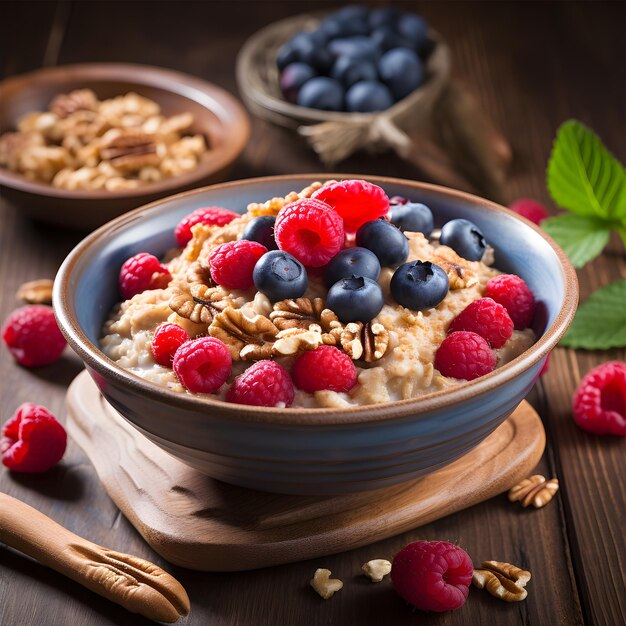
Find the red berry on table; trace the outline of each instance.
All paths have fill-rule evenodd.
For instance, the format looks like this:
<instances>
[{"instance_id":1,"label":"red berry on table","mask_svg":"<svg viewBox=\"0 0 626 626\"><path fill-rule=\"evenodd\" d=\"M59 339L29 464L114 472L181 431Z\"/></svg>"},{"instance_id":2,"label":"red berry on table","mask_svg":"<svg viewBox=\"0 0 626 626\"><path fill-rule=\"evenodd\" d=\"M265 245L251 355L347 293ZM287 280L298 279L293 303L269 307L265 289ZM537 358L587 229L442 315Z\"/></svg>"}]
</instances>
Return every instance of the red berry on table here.
<instances>
[{"instance_id":1,"label":"red berry on table","mask_svg":"<svg viewBox=\"0 0 626 626\"><path fill-rule=\"evenodd\" d=\"M214 393L224 384L231 372L232 366L232 358L226 345L219 339L212 337L203 337L187 342L180 346L174 355L173 364L174 371L180 383L188 390L195 393Z\"/></svg>"},{"instance_id":2,"label":"red berry on table","mask_svg":"<svg viewBox=\"0 0 626 626\"><path fill-rule=\"evenodd\" d=\"M197 209L182 219L175 228L174 234L179 247L184 247L192 238L191 228L197 224L222 226L227 224L240 215L236 213L220 207L212 206Z\"/></svg>"},{"instance_id":3,"label":"red berry on table","mask_svg":"<svg viewBox=\"0 0 626 626\"><path fill-rule=\"evenodd\" d=\"M518 214L528 219L538 225L550 216L547 211L541 204L534 200L529 198L521 198L510 204L509 208Z\"/></svg>"},{"instance_id":4,"label":"red berry on table","mask_svg":"<svg viewBox=\"0 0 626 626\"><path fill-rule=\"evenodd\" d=\"M481 298L470 303L450 324L449 332L460 331L468 331L476 333L488 341L492 348L501 348L510 338L514 329L513 323L505 307L497 303L490 298Z\"/></svg>"},{"instance_id":5,"label":"red berry on table","mask_svg":"<svg viewBox=\"0 0 626 626\"><path fill-rule=\"evenodd\" d=\"M496 355L484 338L474 332L462 331L456 331L447 336L440 345L435 355L435 367L442 375L459 379L473 380L494 370L496 365Z\"/></svg>"},{"instance_id":6,"label":"red berry on table","mask_svg":"<svg viewBox=\"0 0 626 626\"><path fill-rule=\"evenodd\" d=\"M63 427L49 410L42 406L31 403L25 403L18 408L16 412L4 425L2 429L2 438L0 442L0 453L2 457L2 463L11 470L16 472L33 473L45 472L57 464L65 452L67 440L67 436Z\"/></svg>"},{"instance_id":7,"label":"red berry on table","mask_svg":"<svg viewBox=\"0 0 626 626\"><path fill-rule=\"evenodd\" d=\"M391 571L391 581L398 594L410 604L419 610L441 612L460 608L466 602L473 573L473 565L470 557L463 549L451 543L440 541L416 541L405 546L394 558Z\"/></svg>"},{"instance_id":8,"label":"red berry on table","mask_svg":"<svg viewBox=\"0 0 626 626\"><path fill-rule=\"evenodd\" d=\"M216 283L228 289L248 289L253 286L253 271L258 260L268 252L267 248L258 242L246 240L240 240L225 243L218 246L211 252L209 259L211 277Z\"/></svg>"},{"instance_id":9,"label":"red berry on table","mask_svg":"<svg viewBox=\"0 0 626 626\"><path fill-rule=\"evenodd\" d=\"M226 398L229 402L256 406L279 407L290 407L294 399L294 385L288 372L282 365L270 360L262 360L253 364L241 374L235 378L227 394Z\"/></svg>"},{"instance_id":10,"label":"red berry on table","mask_svg":"<svg viewBox=\"0 0 626 626\"><path fill-rule=\"evenodd\" d=\"M573 411L574 419L578 426L584 430L599 435L606 434L626 436L626 363L618 361L610 361L592 369L584 376L574 394L573 399Z\"/></svg>"},{"instance_id":11,"label":"red berry on table","mask_svg":"<svg viewBox=\"0 0 626 626\"><path fill-rule=\"evenodd\" d=\"M386 215L389 210L389 199L383 189L378 186L363 180L345 180L326 185L317 190L312 197L326 203L336 210L343 219L346 232L355 232L364 223L375 220Z\"/></svg>"},{"instance_id":12,"label":"red berry on table","mask_svg":"<svg viewBox=\"0 0 626 626\"><path fill-rule=\"evenodd\" d=\"M121 294L124 299L129 299L137 294L150 289L165 289L171 280L171 275L169 271L165 266L161 264L158 258L148 253L140 253L125 261L121 268L119 276L119 289Z\"/></svg>"},{"instance_id":13,"label":"red berry on table","mask_svg":"<svg viewBox=\"0 0 626 626\"><path fill-rule=\"evenodd\" d=\"M485 291L485 296L491 298L506 308L514 324L515 329L521 330L529 327L532 323L535 312L535 300L531 291L523 279L518 276L510 274L503 274L492 278L488 281Z\"/></svg>"},{"instance_id":14,"label":"red berry on table","mask_svg":"<svg viewBox=\"0 0 626 626\"><path fill-rule=\"evenodd\" d=\"M324 202L313 199L302 199L289 204L282 208L278 214L274 229L275 239L279 248L291 254L307 267L320 267L326 265L343 247L345 239L344 225L341 217L337 212Z\"/></svg>"},{"instance_id":15,"label":"red berry on table","mask_svg":"<svg viewBox=\"0 0 626 626\"><path fill-rule=\"evenodd\" d=\"M163 323L155 330L151 344L151 352L156 362L161 365L171 367L175 353L182 344L190 340L188 333L179 325L171 323Z\"/></svg>"},{"instance_id":16,"label":"red berry on table","mask_svg":"<svg viewBox=\"0 0 626 626\"><path fill-rule=\"evenodd\" d=\"M346 392L353 388L357 381L357 372L353 362L349 356L335 347L323 345L312 351L304 352L294 360L291 374L297 388L310 393L321 390L330 390L340 392Z\"/></svg>"},{"instance_id":17,"label":"red berry on table","mask_svg":"<svg viewBox=\"0 0 626 626\"><path fill-rule=\"evenodd\" d=\"M56 362L60 357L67 343L57 324L52 307L43 305L27 305L14 310L9 316L3 325L1 334L4 342L12 355L19 364L26 367L40 367Z\"/></svg>"}]
</instances>

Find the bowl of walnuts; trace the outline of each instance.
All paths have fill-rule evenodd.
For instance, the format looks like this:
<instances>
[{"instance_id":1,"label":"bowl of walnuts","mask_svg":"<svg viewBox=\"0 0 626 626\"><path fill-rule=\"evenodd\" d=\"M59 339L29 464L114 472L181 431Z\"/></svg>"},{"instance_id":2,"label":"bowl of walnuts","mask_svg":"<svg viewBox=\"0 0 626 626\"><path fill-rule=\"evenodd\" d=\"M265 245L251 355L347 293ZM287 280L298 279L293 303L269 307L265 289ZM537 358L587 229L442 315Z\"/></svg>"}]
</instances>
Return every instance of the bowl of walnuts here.
<instances>
[{"instance_id":1,"label":"bowl of walnuts","mask_svg":"<svg viewBox=\"0 0 626 626\"><path fill-rule=\"evenodd\" d=\"M174 193L221 180L245 147L249 134L249 119L241 104L227 92L213 84L178 72L139 65L121 64L82 64L40 70L7 79L0 84L0 188L3 196L23 213L40 220L74 228L92 229L129 210L145 203Z\"/></svg>"}]
</instances>

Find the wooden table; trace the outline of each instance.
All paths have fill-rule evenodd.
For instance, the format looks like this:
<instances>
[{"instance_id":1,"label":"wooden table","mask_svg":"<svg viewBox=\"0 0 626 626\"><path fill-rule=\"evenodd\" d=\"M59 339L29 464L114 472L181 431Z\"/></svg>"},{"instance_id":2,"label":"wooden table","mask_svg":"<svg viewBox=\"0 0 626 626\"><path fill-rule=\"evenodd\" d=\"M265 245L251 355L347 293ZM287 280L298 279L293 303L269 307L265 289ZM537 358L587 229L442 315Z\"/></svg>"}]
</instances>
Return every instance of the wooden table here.
<instances>
[{"instance_id":1,"label":"wooden table","mask_svg":"<svg viewBox=\"0 0 626 626\"><path fill-rule=\"evenodd\" d=\"M184 624L378 624L619 624L626 613L626 554L624 536L626 457L623 439L589 436L578 429L571 420L570 397L581 376L600 361L626 358L624 350L592 353L557 349L549 370L529 397L544 419L549 441L539 471L560 479L561 491L546 509L528 511L508 503L504 496L390 540L344 554L266 570L232 574L203 574L170 567L151 551L108 498L81 450L71 441L62 464L43 476L19 476L0 469L0 489L25 501L81 535L106 546L143 556L167 568L187 587L193 611ZM467 84L513 144L516 157L509 185L510 197L531 196L551 206L544 184L545 165L556 127L572 116L593 127L619 159L626 161L626 77L624 37L626 6L623 2L413 3L404 6L420 10L451 44L455 75ZM87 61L132 61L175 68L212 80L235 93L234 60L242 42L257 28L283 16L320 7L316 2L137 2L51 2L0 3L0 72L2 77L48 65ZM526 602L507 605L475 589L463 609L441 616L412 613L387 584L373 585L358 575L362 563L370 558L391 556L403 545L418 538L451 540L468 550L475 563L487 558L508 561L533 571ZM44 624L140 624L146 622L14 552L0 546L0 623L9 625ZM17 305L13 295L22 281L53 276L60 262L81 236L30 223L4 203L0 203L0 319ZM15 366L5 349L0 349L0 418L4 422L22 401L42 402L63 419L65 390L82 365L69 351L60 364L30 372ZM250 143L231 178L323 170L310 151L287 133L255 119ZM615 243L612 250L579 272L582 299L599 286L626 275L623 250ZM341 164L342 171L420 178L420 174L396 158L358 155ZM326 603L307 586L314 569L326 566L345 581L345 589Z\"/></svg>"}]
</instances>

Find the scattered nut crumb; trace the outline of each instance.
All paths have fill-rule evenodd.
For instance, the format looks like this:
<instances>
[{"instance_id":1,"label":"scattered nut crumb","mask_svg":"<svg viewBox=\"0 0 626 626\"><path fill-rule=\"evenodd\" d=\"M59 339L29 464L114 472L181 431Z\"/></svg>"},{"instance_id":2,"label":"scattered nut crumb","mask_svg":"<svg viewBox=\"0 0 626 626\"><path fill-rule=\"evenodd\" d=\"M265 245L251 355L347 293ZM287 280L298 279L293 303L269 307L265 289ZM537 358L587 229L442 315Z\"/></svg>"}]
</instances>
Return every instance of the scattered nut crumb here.
<instances>
[{"instance_id":1,"label":"scattered nut crumb","mask_svg":"<svg viewBox=\"0 0 626 626\"><path fill-rule=\"evenodd\" d=\"M52 299L53 281L49 279L41 279L23 283L18 289L16 294L16 298L30 304L52 304Z\"/></svg>"},{"instance_id":2,"label":"scattered nut crumb","mask_svg":"<svg viewBox=\"0 0 626 626\"><path fill-rule=\"evenodd\" d=\"M362 565L362 570L366 576L368 576L374 583L381 582L385 576L391 572L392 564L388 560L382 559L373 559Z\"/></svg>"},{"instance_id":3,"label":"scattered nut crumb","mask_svg":"<svg viewBox=\"0 0 626 626\"><path fill-rule=\"evenodd\" d=\"M331 571L327 569L318 568L315 573L310 583L313 588L322 598L326 600L330 598L343 587L343 582L338 579L330 579Z\"/></svg>"}]
</instances>

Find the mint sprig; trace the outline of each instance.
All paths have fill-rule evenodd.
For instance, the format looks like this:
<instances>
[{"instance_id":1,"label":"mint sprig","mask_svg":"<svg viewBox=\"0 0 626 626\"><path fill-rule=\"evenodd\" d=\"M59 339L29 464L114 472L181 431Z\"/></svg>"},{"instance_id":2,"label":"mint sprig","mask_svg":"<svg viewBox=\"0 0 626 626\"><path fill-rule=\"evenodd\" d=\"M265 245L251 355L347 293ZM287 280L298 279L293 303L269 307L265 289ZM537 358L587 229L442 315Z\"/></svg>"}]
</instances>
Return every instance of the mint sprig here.
<instances>
[{"instance_id":1,"label":"mint sprig","mask_svg":"<svg viewBox=\"0 0 626 626\"><path fill-rule=\"evenodd\" d=\"M562 345L573 348L594 349L607 349L626 346L626 280L619 280L594 292L585 303L580 306L576 314L574 321L561 341Z\"/></svg>"},{"instance_id":2,"label":"mint sprig","mask_svg":"<svg viewBox=\"0 0 626 626\"><path fill-rule=\"evenodd\" d=\"M626 170L604 146L598 136L578 121L570 119L559 128L547 168L547 187L556 204L570 212L546 220L542 225L545 231L552 236L567 253L575 267L581 267L599 255L608 242L611 230L617 230L626 245Z\"/></svg>"}]
</instances>

